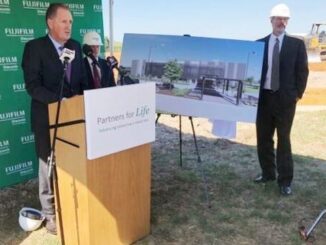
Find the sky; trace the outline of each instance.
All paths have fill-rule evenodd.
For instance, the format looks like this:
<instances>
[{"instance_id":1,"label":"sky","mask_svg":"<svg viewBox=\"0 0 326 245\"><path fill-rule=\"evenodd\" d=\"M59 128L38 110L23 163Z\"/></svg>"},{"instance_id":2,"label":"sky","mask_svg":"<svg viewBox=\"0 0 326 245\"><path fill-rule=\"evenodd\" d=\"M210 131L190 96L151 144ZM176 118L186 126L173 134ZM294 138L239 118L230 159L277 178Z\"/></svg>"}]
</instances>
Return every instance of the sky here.
<instances>
[{"instance_id":1,"label":"sky","mask_svg":"<svg viewBox=\"0 0 326 245\"><path fill-rule=\"evenodd\" d=\"M162 34L171 35L178 35L189 34L192 36L222 38L245 40L256 40L269 34L271 30L269 15L271 9L275 4L284 3L289 6L291 13L291 17L286 31L291 34L296 33L306 33L310 31L312 23L319 22L326 22L326 0L285 0L281 2L273 0L229 0L225 1L217 0L123 0L114 0L113 11L114 41L122 42L124 33ZM103 5L104 25L105 36L109 36L108 0L102 0Z\"/></svg>"}]
</instances>

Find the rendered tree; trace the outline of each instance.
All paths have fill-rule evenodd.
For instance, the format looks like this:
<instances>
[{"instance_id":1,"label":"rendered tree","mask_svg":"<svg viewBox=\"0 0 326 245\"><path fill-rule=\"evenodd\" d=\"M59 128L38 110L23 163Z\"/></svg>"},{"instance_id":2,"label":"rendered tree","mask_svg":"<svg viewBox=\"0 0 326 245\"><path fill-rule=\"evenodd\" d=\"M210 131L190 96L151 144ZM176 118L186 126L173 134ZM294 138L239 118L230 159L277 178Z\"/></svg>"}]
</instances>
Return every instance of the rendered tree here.
<instances>
[{"instance_id":1,"label":"rendered tree","mask_svg":"<svg viewBox=\"0 0 326 245\"><path fill-rule=\"evenodd\" d=\"M164 67L164 76L168 78L170 82L170 89L173 82L176 81L181 78L181 76L183 72L182 66L176 62L178 61L176 60L172 60L174 61L169 61Z\"/></svg>"},{"instance_id":2,"label":"rendered tree","mask_svg":"<svg viewBox=\"0 0 326 245\"><path fill-rule=\"evenodd\" d=\"M254 82L254 77L248 77L246 80L246 82L250 85L252 85Z\"/></svg>"}]
</instances>

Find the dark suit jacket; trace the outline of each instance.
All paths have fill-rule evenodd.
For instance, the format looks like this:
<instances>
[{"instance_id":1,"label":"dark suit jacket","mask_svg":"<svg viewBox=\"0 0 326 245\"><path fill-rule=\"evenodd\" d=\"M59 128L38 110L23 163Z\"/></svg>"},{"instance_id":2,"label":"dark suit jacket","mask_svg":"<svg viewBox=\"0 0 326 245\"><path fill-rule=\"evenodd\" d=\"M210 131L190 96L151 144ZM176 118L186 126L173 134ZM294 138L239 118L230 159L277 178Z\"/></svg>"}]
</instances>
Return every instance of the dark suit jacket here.
<instances>
[{"instance_id":1,"label":"dark suit jacket","mask_svg":"<svg viewBox=\"0 0 326 245\"><path fill-rule=\"evenodd\" d=\"M36 145L38 156L42 150L47 150L49 149L38 150L39 146L46 143L50 139L42 136L48 129L49 124L48 117L48 104L54 102L58 101L59 97L60 87L63 75L63 66L55 47L48 36L45 36L40 38L29 41L25 46L23 55L22 64L26 89L29 94L32 98L31 105L31 120L32 130L37 138L43 137L41 142L37 140ZM71 64L71 72L70 83L65 82L63 92L63 96L68 98L77 94L82 94L83 89L86 87L86 79L80 44L70 38L65 45L71 49L75 50L75 57ZM43 152L44 156L48 153Z\"/></svg>"},{"instance_id":2,"label":"dark suit jacket","mask_svg":"<svg viewBox=\"0 0 326 245\"><path fill-rule=\"evenodd\" d=\"M280 86L279 91L281 98L284 102L295 102L297 98L301 98L305 90L307 81L308 73L309 75L306 49L302 40L286 35L285 34L283 41L280 53ZM265 43L264 57L263 64L261 82L261 90L263 89L268 67L268 46L270 35L269 35L264 38L259 40L257 40Z\"/></svg>"},{"instance_id":3,"label":"dark suit jacket","mask_svg":"<svg viewBox=\"0 0 326 245\"><path fill-rule=\"evenodd\" d=\"M101 87L109 87L116 86L112 69L110 69L105 60L99 57L98 61L101 72ZM84 64L86 69L87 79L87 88L85 89L94 89L93 77L91 68L87 58L86 56L84 59Z\"/></svg>"}]
</instances>

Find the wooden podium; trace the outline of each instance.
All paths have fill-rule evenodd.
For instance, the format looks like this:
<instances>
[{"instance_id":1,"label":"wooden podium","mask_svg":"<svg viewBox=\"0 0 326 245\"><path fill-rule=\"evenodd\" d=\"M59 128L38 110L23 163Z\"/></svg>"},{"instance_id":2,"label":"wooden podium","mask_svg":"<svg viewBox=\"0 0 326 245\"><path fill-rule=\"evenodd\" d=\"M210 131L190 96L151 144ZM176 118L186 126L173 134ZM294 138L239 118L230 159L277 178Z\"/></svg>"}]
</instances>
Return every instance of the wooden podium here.
<instances>
[{"instance_id":1,"label":"wooden podium","mask_svg":"<svg viewBox=\"0 0 326 245\"><path fill-rule=\"evenodd\" d=\"M88 160L86 156L86 135L84 117L84 105L83 96L77 96L67 100L63 100L61 104L60 121L61 126L58 130L56 146L56 162L61 209L61 213L65 244L113 245L122 244L130 244L150 233L150 211L151 149L150 144L146 144L113 154L93 160ZM57 102L49 106L50 125L54 125L57 106ZM78 147L68 144L64 140L77 145Z\"/></svg>"}]
</instances>

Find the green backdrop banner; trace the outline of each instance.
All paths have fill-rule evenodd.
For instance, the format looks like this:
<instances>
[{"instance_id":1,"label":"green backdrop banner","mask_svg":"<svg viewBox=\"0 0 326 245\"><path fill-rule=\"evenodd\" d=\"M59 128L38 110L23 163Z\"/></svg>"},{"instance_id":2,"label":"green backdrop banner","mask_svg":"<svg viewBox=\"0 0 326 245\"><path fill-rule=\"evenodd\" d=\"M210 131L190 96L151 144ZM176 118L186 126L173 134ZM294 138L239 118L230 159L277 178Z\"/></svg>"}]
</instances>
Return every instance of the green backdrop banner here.
<instances>
[{"instance_id":1,"label":"green backdrop banner","mask_svg":"<svg viewBox=\"0 0 326 245\"><path fill-rule=\"evenodd\" d=\"M21 64L22 55L25 43L32 39L46 35L47 31L45 21L45 13L50 3L59 1L54 1L0 0L0 42L1 46L0 51L0 188L27 180L37 176L38 170L38 161L36 158L34 144L34 136L30 129L30 99L25 89ZM73 17L73 31L72 38L81 42L84 34L89 31L97 31L103 37L103 21L101 0L74 0L72 1L63 1L70 7Z\"/></svg>"}]
</instances>

